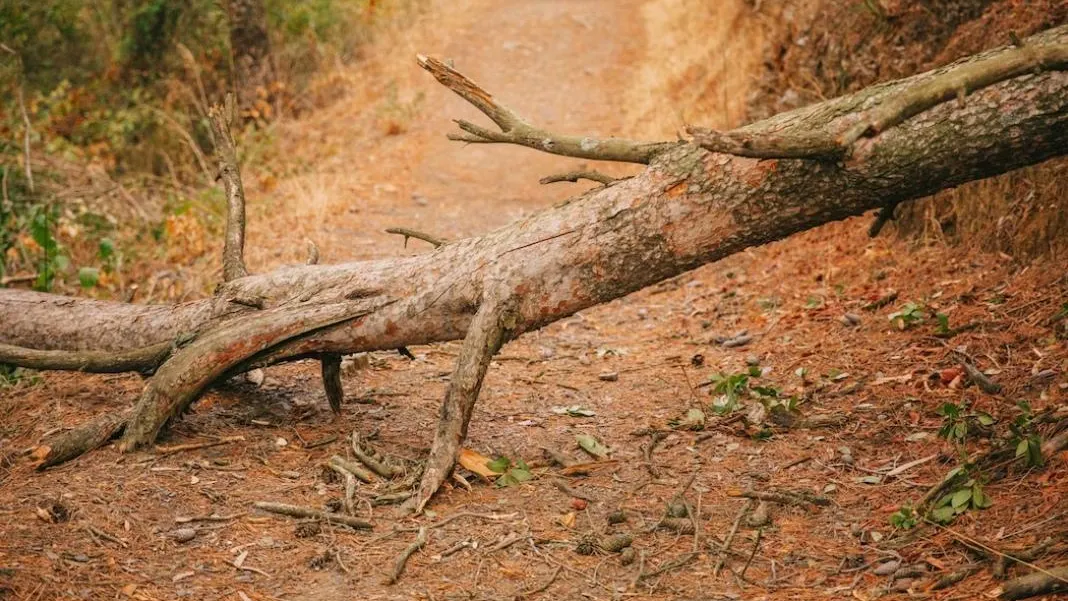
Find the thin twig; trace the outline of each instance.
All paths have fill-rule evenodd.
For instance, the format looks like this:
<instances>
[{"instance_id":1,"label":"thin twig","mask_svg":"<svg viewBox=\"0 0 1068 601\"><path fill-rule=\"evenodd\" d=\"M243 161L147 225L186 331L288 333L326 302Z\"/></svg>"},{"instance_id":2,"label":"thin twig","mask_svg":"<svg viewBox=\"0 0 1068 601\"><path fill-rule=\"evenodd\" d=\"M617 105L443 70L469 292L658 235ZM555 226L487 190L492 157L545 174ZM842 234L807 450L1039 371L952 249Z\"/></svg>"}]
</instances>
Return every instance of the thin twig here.
<instances>
[{"instance_id":1,"label":"thin twig","mask_svg":"<svg viewBox=\"0 0 1068 601\"><path fill-rule=\"evenodd\" d=\"M550 175L540 179L539 183L544 185L553 183L566 182L577 183L580 179L584 179L607 185L617 180L610 176L606 175L594 170L576 170L564 173Z\"/></svg>"},{"instance_id":2,"label":"thin twig","mask_svg":"<svg viewBox=\"0 0 1068 601\"><path fill-rule=\"evenodd\" d=\"M745 574L752 562L759 548L762 536L763 528L759 528L757 531L756 538L751 552L739 574L739 578L744 579Z\"/></svg>"},{"instance_id":3,"label":"thin twig","mask_svg":"<svg viewBox=\"0 0 1068 601\"><path fill-rule=\"evenodd\" d=\"M422 526L419 530L415 540L402 551L395 560L393 569L388 579L387 584L395 584L399 579L403 572L410 557L425 546L427 542L427 528Z\"/></svg>"},{"instance_id":4,"label":"thin twig","mask_svg":"<svg viewBox=\"0 0 1068 601\"><path fill-rule=\"evenodd\" d=\"M272 502L255 502L254 507L269 512L296 518L310 518L319 519L331 523L342 524L357 529L372 529L372 525L364 520L345 515L317 510L311 508Z\"/></svg>"},{"instance_id":5,"label":"thin twig","mask_svg":"<svg viewBox=\"0 0 1068 601\"><path fill-rule=\"evenodd\" d=\"M727 558L727 552L730 548L742 520L753 504L753 500L749 498L738 513L730 531L725 539L713 570L713 577L717 577Z\"/></svg>"},{"instance_id":6,"label":"thin twig","mask_svg":"<svg viewBox=\"0 0 1068 601\"><path fill-rule=\"evenodd\" d=\"M553 584L563 568L562 566L557 566L555 570L547 581L536 588L522 591L516 594L516 598L521 598L531 596L545 591Z\"/></svg>"},{"instance_id":7,"label":"thin twig","mask_svg":"<svg viewBox=\"0 0 1068 601\"><path fill-rule=\"evenodd\" d=\"M223 437L216 440L198 443L193 443L178 445L167 447L156 447L157 457L164 457L182 452L207 448L243 441L245 440L244 436L233 436L231 437Z\"/></svg>"},{"instance_id":8,"label":"thin twig","mask_svg":"<svg viewBox=\"0 0 1068 601\"><path fill-rule=\"evenodd\" d=\"M439 247L448 242L446 239L437 237L412 229L400 227L392 227L385 230L388 233L400 235L404 236L404 245L406 248L409 237L427 242L431 244L435 247Z\"/></svg>"}]
</instances>

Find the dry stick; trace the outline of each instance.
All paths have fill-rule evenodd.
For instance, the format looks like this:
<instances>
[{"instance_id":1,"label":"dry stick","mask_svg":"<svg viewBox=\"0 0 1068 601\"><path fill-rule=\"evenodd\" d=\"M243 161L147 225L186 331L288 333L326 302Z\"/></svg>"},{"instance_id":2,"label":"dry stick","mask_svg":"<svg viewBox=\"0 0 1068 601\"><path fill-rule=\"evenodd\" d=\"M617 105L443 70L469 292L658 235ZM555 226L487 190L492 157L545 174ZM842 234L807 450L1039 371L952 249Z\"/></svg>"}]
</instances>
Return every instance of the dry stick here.
<instances>
[{"instance_id":1,"label":"dry stick","mask_svg":"<svg viewBox=\"0 0 1068 601\"><path fill-rule=\"evenodd\" d=\"M1029 548L1016 552L1007 552L1003 555L999 556L995 562L992 571L992 575L999 580L1005 578L1012 563L1019 562L1033 562L1050 549L1056 542L1053 537L1048 537Z\"/></svg>"},{"instance_id":2,"label":"dry stick","mask_svg":"<svg viewBox=\"0 0 1068 601\"><path fill-rule=\"evenodd\" d=\"M745 573L752 562L759 548L762 536L763 528L759 528L757 531L756 538L752 550L739 574L739 579L744 580Z\"/></svg>"},{"instance_id":3,"label":"dry stick","mask_svg":"<svg viewBox=\"0 0 1068 601\"><path fill-rule=\"evenodd\" d=\"M172 352L174 346L169 341L153 345L130 350L117 352L105 351L39 350L0 343L0 363L8 363L32 369L82 371L97 373L119 373L133 371L146 372L144 365L160 365Z\"/></svg>"},{"instance_id":4,"label":"dry stick","mask_svg":"<svg viewBox=\"0 0 1068 601\"><path fill-rule=\"evenodd\" d=\"M521 598L531 596L545 591L554 583L560 573L563 569L563 566L557 566L555 570L546 582L533 589L524 590L516 593L516 598Z\"/></svg>"},{"instance_id":5,"label":"dry stick","mask_svg":"<svg viewBox=\"0 0 1068 601\"><path fill-rule=\"evenodd\" d=\"M376 456L373 450L368 450L360 443L357 431L353 431L351 439L351 447L354 454L358 460L369 468L376 474L386 479L390 479L398 475L399 470L389 465L381 458Z\"/></svg>"},{"instance_id":6,"label":"dry stick","mask_svg":"<svg viewBox=\"0 0 1068 601\"><path fill-rule=\"evenodd\" d=\"M338 468L351 474L365 483L370 483L374 481L372 474L365 470L360 465L345 459L339 456L335 455L329 459L329 466L332 468Z\"/></svg>"},{"instance_id":7,"label":"dry stick","mask_svg":"<svg viewBox=\"0 0 1068 601\"><path fill-rule=\"evenodd\" d=\"M615 181L617 179L594 170L576 170L568 172L546 176L540 179L539 183L544 185L553 183L564 182L568 182L577 183L580 179L584 179L607 185Z\"/></svg>"},{"instance_id":8,"label":"dry stick","mask_svg":"<svg viewBox=\"0 0 1068 601\"><path fill-rule=\"evenodd\" d=\"M234 436L230 437L223 437L213 441L185 444L166 447L159 447L156 449L158 457L163 457L186 451L213 447L228 444L245 440L244 436Z\"/></svg>"},{"instance_id":9,"label":"dry stick","mask_svg":"<svg viewBox=\"0 0 1068 601\"><path fill-rule=\"evenodd\" d=\"M753 500L749 498L738 513L730 531L725 539L713 570L713 576L717 577L727 558L727 551L729 550L735 536L742 520L752 505Z\"/></svg>"},{"instance_id":10,"label":"dry stick","mask_svg":"<svg viewBox=\"0 0 1068 601\"><path fill-rule=\"evenodd\" d=\"M416 513L421 513L426 504L453 469L462 442L466 437L468 425L485 375L493 357L510 337L516 322L515 311L516 299L507 298L502 300L485 299L472 319L460 351L444 400L437 429L420 483L408 504Z\"/></svg>"},{"instance_id":11,"label":"dry stick","mask_svg":"<svg viewBox=\"0 0 1068 601\"><path fill-rule=\"evenodd\" d=\"M831 502L830 498L805 491L767 491L747 490L745 491L731 491L726 494L732 497L740 497L777 503L785 505L798 506L809 504L821 506L829 506Z\"/></svg>"},{"instance_id":12,"label":"dry stick","mask_svg":"<svg viewBox=\"0 0 1068 601\"><path fill-rule=\"evenodd\" d=\"M567 483L560 479L554 477L553 483L560 491L569 496L572 497L590 502L597 502L597 499L591 495L577 490L569 486Z\"/></svg>"},{"instance_id":13,"label":"dry stick","mask_svg":"<svg viewBox=\"0 0 1068 601\"><path fill-rule=\"evenodd\" d=\"M474 82L448 65L434 58L418 55L417 60L421 67L433 75L440 83L474 106L488 117L500 128L499 132L490 130L464 120L455 120L463 133L447 135L450 140L472 143L509 143L524 146L548 153L579 158L648 164L654 156L679 144L674 142L644 142L614 138L601 139L583 136L560 135L532 126L512 111L496 102L492 96Z\"/></svg>"},{"instance_id":14,"label":"dry stick","mask_svg":"<svg viewBox=\"0 0 1068 601\"><path fill-rule=\"evenodd\" d=\"M1015 600L1024 599L1036 596L1068 591L1068 565L1062 565L1040 572L1032 573L1006 582L1002 585L999 595L1000 599Z\"/></svg>"},{"instance_id":15,"label":"dry stick","mask_svg":"<svg viewBox=\"0 0 1068 601\"><path fill-rule=\"evenodd\" d=\"M1061 70L1068 66L1068 44L1012 48L992 56L964 61L883 101L856 122L844 119L841 125L833 124L824 131L778 132L773 134L751 133L744 128L725 132L696 127L687 128L697 144L710 151L756 158L783 158L838 159L849 155L855 142L863 137L874 136L940 104L1000 82L1040 70Z\"/></svg>"},{"instance_id":16,"label":"dry stick","mask_svg":"<svg viewBox=\"0 0 1068 601\"><path fill-rule=\"evenodd\" d=\"M322 382L328 403L334 415L341 415L341 406L344 396L344 391L341 376L341 355L336 353L325 353L320 356Z\"/></svg>"},{"instance_id":17,"label":"dry stick","mask_svg":"<svg viewBox=\"0 0 1068 601\"><path fill-rule=\"evenodd\" d=\"M416 539L400 553L394 563L394 567L387 581L387 584L395 584L401 576L410 557L425 546L427 542L427 531L426 527L421 527L418 532Z\"/></svg>"},{"instance_id":18,"label":"dry stick","mask_svg":"<svg viewBox=\"0 0 1068 601\"><path fill-rule=\"evenodd\" d=\"M296 518L311 518L348 526L357 529L372 529L373 525L364 520L350 516L317 510L312 508L273 502L255 502L253 507L269 512Z\"/></svg>"},{"instance_id":19,"label":"dry stick","mask_svg":"<svg viewBox=\"0 0 1068 601\"><path fill-rule=\"evenodd\" d=\"M657 444L668 436L667 432L659 431L655 431L651 433L649 443L643 447L643 454L645 461L645 466L651 477L656 478L660 478L660 471L655 465L652 458L652 454Z\"/></svg>"},{"instance_id":20,"label":"dry stick","mask_svg":"<svg viewBox=\"0 0 1068 601\"><path fill-rule=\"evenodd\" d=\"M326 465L343 479L345 484L345 494L343 502L343 507L346 513L351 515L355 513L355 502L354 502L356 487L356 478L351 472L334 463Z\"/></svg>"},{"instance_id":21,"label":"dry stick","mask_svg":"<svg viewBox=\"0 0 1068 601\"><path fill-rule=\"evenodd\" d=\"M678 568L682 567L689 563L698 557L701 553L691 552L682 555L675 559L664 563L656 569L648 573L640 572L637 579L639 581L648 579Z\"/></svg>"},{"instance_id":22,"label":"dry stick","mask_svg":"<svg viewBox=\"0 0 1068 601\"><path fill-rule=\"evenodd\" d=\"M416 230L400 227L392 227L385 230L388 233L400 235L404 236L404 246L406 247L409 238L413 238L427 242L431 244L435 247L439 247L448 242L446 239L433 236Z\"/></svg>"},{"instance_id":23,"label":"dry stick","mask_svg":"<svg viewBox=\"0 0 1068 601\"><path fill-rule=\"evenodd\" d=\"M51 438L35 448L31 454L31 458L38 461L37 470L42 470L68 461L97 448L121 434L127 422L130 410L117 413L106 413L78 427Z\"/></svg>"},{"instance_id":24,"label":"dry stick","mask_svg":"<svg viewBox=\"0 0 1068 601\"><path fill-rule=\"evenodd\" d=\"M943 530L962 543L970 547L976 547L986 553L1000 557L1005 557L1006 554L983 543L975 539L961 533L949 527L933 521L927 518L923 518L924 522L935 527ZM1064 585L1068 585L1068 575L1063 576L1040 567L1028 561L1017 558L1012 558L1017 562L1054 579L1062 581Z\"/></svg>"},{"instance_id":25,"label":"dry stick","mask_svg":"<svg viewBox=\"0 0 1068 601\"><path fill-rule=\"evenodd\" d=\"M1002 393L1002 387L998 384L994 382L979 369L965 353L958 351L953 351L952 354L964 369L969 379L978 385L983 392L994 395Z\"/></svg>"},{"instance_id":26,"label":"dry stick","mask_svg":"<svg viewBox=\"0 0 1068 601\"><path fill-rule=\"evenodd\" d=\"M243 259L245 224L245 199L234 140L230 129L236 117L236 110L233 94L227 93L224 106L214 105L209 111L209 118L215 150L215 158L218 164L217 180L222 180L227 200L228 210L223 255L223 267L224 281L228 282L249 275Z\"/></svg>"}]
</instances>

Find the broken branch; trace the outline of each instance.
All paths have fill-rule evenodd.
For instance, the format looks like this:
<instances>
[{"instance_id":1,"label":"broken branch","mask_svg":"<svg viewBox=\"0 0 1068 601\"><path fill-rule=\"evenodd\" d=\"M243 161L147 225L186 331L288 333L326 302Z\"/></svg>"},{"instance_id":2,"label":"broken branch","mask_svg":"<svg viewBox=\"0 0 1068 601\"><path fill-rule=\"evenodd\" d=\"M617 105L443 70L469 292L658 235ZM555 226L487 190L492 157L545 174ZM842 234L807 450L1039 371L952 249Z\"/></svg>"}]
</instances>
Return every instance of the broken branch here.
<instances>
[{"instance_id":1,"label":"broken branch","mask_svg":"<svg viewBox=\"0 0 1068 601\"><path fill-rule=\"evenodd\" d=\"M306 507L272 502L255 502L253 507L269 512L296 518L310 518L343 525L356 529L373 529L372 524L364 520L336 513L322 511Z\"/></svg>"},{"instance_id":2,"label":"broken branch","mask_svg":"<svg viewBox=\"0 0 1068 601\"><path fill-rule=\"evenodd\" d=\"M224 105L215 105L210 108L208 115L215 147L215 156L218 166L217 180L222 181L227 201L228 211L223 256L223 269L224 281L230 281L249 275L243 259L245 225L245 198L236 151L236 147L231 131L236 112L233 94L227 93Z\"/></svg>"},{"instance_id":3,"label":"broken branch","mask_svg":"<svg viewBox=\"0 0 1068 601\"><path fill-rule=\"evenodd\" d=\"M427 542L427 528L424 526L419 529L416 539L399 554L395 561L393 569L388 579L387 584L395 584L399 579L403 572L410 557L425 546Z\"/></svg>"},{"instance_id":4,"label":"broken branch","mask_svg":"<svg viewBox=\"0 0 1068 601\"><path fill-rule=\"evenodd\" d=\"M400 235L404 236L404 246L406 247L409 238L413 238L427 242L431 244L435 247L439 247L447 242L446 239L437 237L412 229L400 227L392 227L385 230L388 233Z\"/></svg>"},{"instance_id":5,"label":"broken branch","mask_svg":"<svg viewBox=\"0 0 1068 601\"><path fill-rule=\"evenodd\" d=\"M547 176L540 179L539 183L544 185L552 183L565 182L577 183L580 179L584 179L607 185L615 181L617 179L593 170L577 170L564 173Z\"/></svg>"},{"instance_id":6,"label":"broken branch","mask_svg":"<svg viewBox=\"0 0 1068 601\"><path fill-rule=\"evenodd\" d=\"M464 120L455 120L463 133L447 135L450 140L472 143L510 143L553 154L578 158L647 164L658 154L678 144L674 142L644 142L615 138L598 138L557 134L532 126L512 111L496 102L493 96L467 77L443 62L431 57L420 55L416 57L420 66L431 74L443 85L471 104L488 117L500 128L499 133Z\"/></svg>"}]
</instances>

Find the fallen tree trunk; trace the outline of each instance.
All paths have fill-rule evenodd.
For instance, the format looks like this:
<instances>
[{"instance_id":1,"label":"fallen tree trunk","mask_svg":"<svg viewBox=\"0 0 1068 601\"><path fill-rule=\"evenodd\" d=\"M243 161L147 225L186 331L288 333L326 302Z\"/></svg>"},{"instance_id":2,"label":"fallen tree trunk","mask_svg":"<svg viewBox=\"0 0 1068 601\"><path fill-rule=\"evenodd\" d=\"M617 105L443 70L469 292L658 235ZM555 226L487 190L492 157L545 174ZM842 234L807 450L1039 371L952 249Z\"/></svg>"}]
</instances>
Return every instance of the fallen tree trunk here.
<instances>
[{"instance_id":1,"label":"fallen tree trunk","mask_svg":"<svg viewBox=\"0 0 1068 601\"><path fill-rule=\"evenodd\" d=\"M123 449L151 443L164 420L191 402L208 381L280 361L401 347L465 338L431 456L431 463L414 504L421 507L452 464L465 431L488 359L500 345L526 332L745 249L827 223L1068 153L1068 73L1068 26L1031 37L1023 47L991 51L944 68L787 113L725 134L700 131L696 141L711 148L728 139L728 153L709 151L694 143L654 143L557 135L529 126L466 77L437 61L420 57L420 64L444 84L482 110L501 128L500 134L462 121L462 141L520 144L567 156L648 162L648 169L632 178L610 182L563 205L529 217L481 237L444 243L425 255L404 259L293 267L223 282L212 298L170 307L133 305L0 289L0 361L37 368L115 371L106 354L122 355L122 369L152 371L183 354L159 351L206 337L256 314L301 312L300 307L351 304L352 310L325 311L338 321L297 330L259 318L263 345L240 352L220 352L230 363L210 375L170 375L171 381L191 383L179 396L165 390L173 405L140 407L123 437ZM761 156L795 157L764 159L741 156L749 146L761 148ZM900 105L904 113L887 116L887 108ZM916 89L928 100L918 111ZM947 102L946 88L958 90L956 99ZM1020 60L1035 70L1020 76Z\"/></svg>"}]
</instances>

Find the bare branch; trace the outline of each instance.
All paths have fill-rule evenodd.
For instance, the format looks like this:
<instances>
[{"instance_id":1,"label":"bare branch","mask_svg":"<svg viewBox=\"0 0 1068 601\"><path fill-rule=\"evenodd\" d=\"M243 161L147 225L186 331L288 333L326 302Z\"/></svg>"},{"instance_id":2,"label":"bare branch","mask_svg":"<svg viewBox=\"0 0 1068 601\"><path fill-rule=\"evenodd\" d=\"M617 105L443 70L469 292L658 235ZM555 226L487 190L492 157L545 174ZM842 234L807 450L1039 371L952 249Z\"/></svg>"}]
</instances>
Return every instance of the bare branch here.
<instances>
[{"instance_id":1,"label":"bare branch","mask_svg":"<svg viewBox=\"0 0 1068 601\"><path fill-rule=\"evenodd\" d=\"M118 373L132 371L145 371L145 365L157 365L163 362L172 350L172 343L167 342L126 351L115 352L107 351L93 351L41 350L0 343L0 362L38 370L60 370L83 371L97 373Z\"/></svg>"},{"instance_id":2,"label":"bare branch","mask_svg":"<svg viewBox=\"0 0 1068 601\"><path fill-rule=\"evenodd\" d=\"M449 139L471 143L511 143L553 154L588 159L648 164L654 156L678 144L673 142L645 142L616 138L599 138L556 134L531 125L509 109L496 102L492 96L474 82L448 65L434 58L420 55L416 59L422 68L429 72L442 84L471 104L488 117L501 129L499 133L463 120L455 121L463 133L448 135Z\"/></svg>"},{"instance_id":3,"label":"bare branch","mask_svg":"<svg viewBox=\"0 0 1068 601\"><path fill-rule=\"evenodd\" d=\"M878 105L856 120L850 115L844 130L841 124L831 123L826 129L795 132L753 133L742 130L722 132L696 126L687 129L698 145L710 151L755 158L801 158L834 160L851 155L853 144L861 138L874 136L938 105L1008 79L1043 70L1064 70L1068 65L1068 44L1024 45L1002 51L990 56L964 62L944 72L906 88L896 95Z\"/></svg>"},{"instance_id":4,"label":"bare branch","mask_svg":"<svg viewBox=\"0 0 1068 601\"><path fill-rule=\"evenodd\" d=\"M593 170L576 170L569 172L547 176L539 180L539 184L546 184L562 182L569 182L576 183L581 179L585 179L607 185L617 180L609 176Z\"/></svg>"},{"instance_id":5,"label":"bare branch","mask_svg":"<svg viewBox=\"0 0 1068 601\"><path fill-rule=\"evenodd\" d=\"M874 220L869 229L869 237L872 238L877 237L887 222L895 218L894 214L898 203L893 203L895 204L886 205L880 208Z\"/></svg>"},{"instance_id":6,"label":"bare branch","mask_svg":"<svg viewBox=\"0 0 1068 601\"><path fill-rule=\"evenodd\" d=\"M462 442L466 437L468 425L485 375L493 357L508 338L511 330L515 327L515 302L511 300L497 301L486 300L478 310L469 327L458 357L442 407L437 430L421 481L409 503L416 513L421 513L426 504L453 469Z\"/></svg>"},{"instance_id":7,"label":"bare branch","mask_svg":"<svg viewBox=\"0 0 1068 601\"><path fill-rule=\"evenodd\" d=\"M448 241L444 238L440 238L412 229L400 227L392 227L385 230L388 233L400 235L404 236L404 246L406 247L409 238L413 238L427 242L431 244L435 247L439 247Z\"/></svg>"},{"instance_id":8,"label":"bare branch","mask_svg":"<svg viewBox=\"0 0 1068 601\"><path fill-rule=\"evenodd\" d=\"M227 200L228 210L223 256L223 272L225 282L249 275L243 257L245 224L245 198L234 141L231 130L236 114L233 95L228 93L223 106L215 105L209 110L209 118L215 146L215 157L218 164L218 173L217 178L222 180Z\"/></svg>"}]
</instances>

